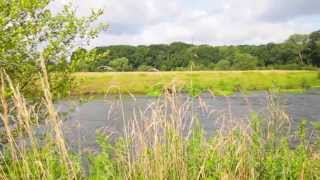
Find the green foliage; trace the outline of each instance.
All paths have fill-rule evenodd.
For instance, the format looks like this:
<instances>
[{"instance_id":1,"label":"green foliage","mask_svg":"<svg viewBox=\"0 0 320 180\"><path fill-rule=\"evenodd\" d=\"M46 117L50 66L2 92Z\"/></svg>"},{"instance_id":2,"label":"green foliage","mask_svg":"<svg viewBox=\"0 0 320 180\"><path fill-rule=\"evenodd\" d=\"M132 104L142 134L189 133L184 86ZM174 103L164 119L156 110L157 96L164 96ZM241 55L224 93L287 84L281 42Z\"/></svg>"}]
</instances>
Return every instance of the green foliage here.
<instances>
[{"instance_id":1,"label":"green foliage","mask_svg":"<svg viewBox=\"0 0 320 180\"><path fill-rule=\"evenodd\" d=\"M98 66L97 62L94 60L98 59L107 58L109 52L108 51L103 53L97 53L97 50L95 49L90 51L86 51L88 50L82 48L78 48L72 55L71 59L70 68L72 72L80 72L93 71L98 70L93 68L94 67Z\"/></svg>"},{"instance_id":2,"label":"green foliage","mask_svg":"<svg viewBox=\"0 0 320 180\"><path fill-rule=\"evenodd\" d=\"M20 153L21 159L12 159L11 155L9 151L4 151L2 159L1 157L0 163L2 166L2 171L0 174L6 174L7 179L36 179L40 178L51 179L68 179L71 175L70 167L63 163L62 155L58 153L58 151L54 145L49 143L43 147L35 149L26 149L26 152ZM70 159L74 173L74 177L79 179L83 177L83 170L81 166L80 157L77 155L69 153Z\"/></svg>"},{"instance_id":3,"label":"green foliage","mask_svg":"<svg viewBox=\"0 0 320 180\"><path fill-rule=\"evenodd\" d=\"M140 65L137 70L138 71L150 71L154 68L152 66L144 65Z\"/></svg>"},{"instance_id":4,"label":"green foliage","mask_svg":"<svg viewBox=\"0 0 320 180\"><path fill-rule=\"evenodd\" d=\"M302 64L306 63L305 62L304 50L306 49L309 39L308 35L294 34L295 35L291 35L285 43L292 51L294 55L295 54L296 55L297 63Z\"/></svg>"},{"instance_id":5,"label":"green foliage","mask_svg":"<svg viewBox=\"0 0 320 180\"><path fill-rule=\"evenodd\" d=\"M234 58L232 61L232 68L236 70L251 70L255 69L257 64L258 60L257 58L249 54L237 53L235 53Z\"/></svg>"},{"instance_id":6,"label":"green foliage","mask_svg":"<svg viewBox=\"0 0 320 180\"><path fill-rule=\"evenodd\" d=\"M39 101L35 102L27 101L19 91L12 83L9 77L5 77L1 74L0 108L2 106L0 113L2 125L5 130L1 130L1 141L8 139L8 141L1 150L0 163L1 170L0 175L1 179L79 179L84 176L79 156L69 152L64 141L60 127L60 121L58 114L55 110L50 93L50 89L45 70L41 69L41 77L43 77L43 81L41 81L42 89L44 92L42 104L38 105ZM40 135L34 126L39 124L39 120L47 120L47 128L43 126L46 130ZM10 88L12 93L6 95L6 87ZM7 126L10 121L14 122L11 126ZM43 63L40 68L45 68Z\"/></svg>"},{"instance_id":7,"label":"green foliage","mask_svg":"<svg viewBox=\"0 0 320 180\"><path fill-rule=\"evenodd\" d=\"M129 62L127 58L123 57L122 58L118 58L113 60L109 62L109 66L113 68L114 71L128 71L132 68L129 66Z\"/></svg>"},{"instance_id":8,"label":"green foliage","mask_svg":"<svg viewBox=\"0 0 320 180\"><path fill-rule=\"evenodd\" d=\"M307 90L308 89L310 89L312 87L311 82L304 78L303 78L301 82L301 87Z\"/></svg>"},{"instance_id":9,"label":"green foliage","mask_svg":"<svg viewBox=\"0 0 320 180\"><path fill-rule=\"evenodd\" d=\"M309 37L309 42L307 46L306 52L308 57L309 63L314 65L318 67L320 67L320 29L319 31L313 32Z\"/></svg>"},{"instance_id":10,"label":"green foliage","mask_svg":"<svg viewBox=\"0 0 320 180\"><path fill-rule=\"evenodd\" d=\"M94 180L102 178L102 177L106 179L114 179L116 174L114 161L111 159L112 151L112 146L109 142L108 138L107 137L103 135L98 133L97 136L97 142L100 147L100 153L94 156L93 155L89 156L90 167L90 171L89 178L90 179Z\"/></svg>"},{"instance_id":11,"label":"green foliage","mask_svg":"<svg viewBox=\"0 0 320 180\"><path fill-rule=\"evenodd\" d=\"M193 96L191 97L196 97L200 95L201 95L201 93L205 92L205 89L198 84L196 83L188 83L188 84L184 86L183 90L189 94L187 95Z\"/></svg>"},{"instance_id":12,"label":"green foliage","mask_svg":"<svg viewBox=\"0 0 320 180\"><path fill-rule=\"evenodd\" d=\"M215 69L218 70L226 70L231 69L231 65L230 61L226 60L222 60L220 61L215 65Z\"/></svg>"},{"instance_id":13,"label":"green foliage","mask_svg":"<svg viewBox=\"0 0 320 180\"><path fill-rule=\"evenodd\" d=\"M204 131L197 122L187 139L175 129L168 126L161 130L165 132L154 136L164 141L153 146L145 146L141 145L137 147L130 145L131 139L120 139L120 144L125 146L112 146L109 141L100 142L102 150L99 154L93 156L89 170L91 179L96 179L100 177L108 177L112 179L122 179L125 177L131 177L135 179L152 179L158 177L163 177L159 179L221 179L225 178L230 179L297 179L301 178L310 179L318 179L320 175L318 170L320 161L319 156L319 149L306 145L309 143L306 136L305 123L301 123L300 128L292 133L288 130L286 121L284 116L279 115L273 119L263 119L255 114L253 114L250 121L250 132L235 128L224 134L216 133L208 140L205 136ZM292 136L296 137L298 141L294 147L289 143ZM134 157L132 161L127 158L132 156L131 152L135 152ZM278 109L276 107L274 112L269 113L277 113ZM114 153L121 152L120 156Z\"/></svg>"},{"instance_id":14,"label":"green foliage","mask_svg":"<svg viewBox=\"0 0 320 180\"><path fill-rule=\"evenodd\" d=\"M99 67L104 66L108 66L109 62L115 59L125 57L128 59L128 64L132 67L132 71L139 70L140 66L148 66L163 71L186 70L190 70L190 64L193 64L193 70L207 70L211 69L223 70L230 69L239 70L275 68L276 69L309 69L312 67L319 67L320 47L319 38L320 40L319 30L309 35L302 35L296 34L289 37L285 42L277 44L273 43L262 45L219 46L201 45L195 45L179 42L175 42L169 45L163 44L144 46L135 46L125 45L102 47L98 47L92 50L99 53L110 52L108 57L100 58L96 58L89 71L99 71ZM228 67L226 60L230 62L233 67Z\"/></svg>"},{"instance_id":15,"label":"green foliage","mask_svg":"<svg viewBox=\"0 0 320 180\"><path fill-rule=\"evenodd\" d=\"M297 70L301 68L302 66L303 65L295 64L288 64L284 65L277 65L272 68L279 69L293 70Z\"/></svg>"},{"instance_id":16,"label":"green foliage","mask_svg":"<svg viewBox=\"0 0 320 180\"><path fill-rule=\"evenodd\" d=\"M89 17L77 17L75 11L69 6L65 6L63 10L53 14L47 6L53 1L49 0L16 1L10 0L0 0L0 55L0 67L8 73L15 85L19 84L20 90L32 94L37 93L37 82L39 82L39 59L44 58L49 74L49 80L53 90L57 90L54 94L58 96L66 94L69 90L71 79L70 74L74 69L70 67L68 61L75 46L75 42L81 40L87 41L96 36L100 29L105 27L101 25L95 26L91 24L102 14L102 10L94 11ZM65 77L57 77L61 75ZM67 83L60 83L64 81Z\"/></svg>"},{"instance_id":17,"label":"green foliage","mask_svg":"<svg viewBox=\"0 0 320 180\"><path fill-rule=\"evenodd\" d=\"M164 85L162 83L158 83L148 88L146 93L148 96L157 97L162 95L165 90Z\"/></svg>"}]
</instances>

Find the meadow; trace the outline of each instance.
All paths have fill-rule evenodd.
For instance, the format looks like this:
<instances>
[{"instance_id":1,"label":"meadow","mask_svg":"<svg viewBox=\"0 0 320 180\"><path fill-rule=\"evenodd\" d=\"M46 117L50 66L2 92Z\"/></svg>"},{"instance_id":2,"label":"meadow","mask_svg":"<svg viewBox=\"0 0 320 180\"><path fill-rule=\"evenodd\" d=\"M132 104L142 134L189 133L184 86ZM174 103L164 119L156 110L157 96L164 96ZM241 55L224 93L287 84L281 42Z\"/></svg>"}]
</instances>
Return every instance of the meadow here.
<instances>
[{"instance_id":1,"label":"meadow","mask_svg":"<svg viewBox=\"0 0 320 180\"><path fill-rule=\"evenodd\" d=\"M272 70L266 70L264 71L194 71L150 72L83 72L73 74L77 85L71 92L72 95L101 94L145 94L153 96L161 95L165 89L174 89L180 92L186 92L192 95L197 95L202 92L209 91L216 95L229 95L241 91L243 92L250 91L271 90L280 91L300 92L310 88L320 87L320 76L318 71L294 71Z\"/></svg>"}]
</instances>

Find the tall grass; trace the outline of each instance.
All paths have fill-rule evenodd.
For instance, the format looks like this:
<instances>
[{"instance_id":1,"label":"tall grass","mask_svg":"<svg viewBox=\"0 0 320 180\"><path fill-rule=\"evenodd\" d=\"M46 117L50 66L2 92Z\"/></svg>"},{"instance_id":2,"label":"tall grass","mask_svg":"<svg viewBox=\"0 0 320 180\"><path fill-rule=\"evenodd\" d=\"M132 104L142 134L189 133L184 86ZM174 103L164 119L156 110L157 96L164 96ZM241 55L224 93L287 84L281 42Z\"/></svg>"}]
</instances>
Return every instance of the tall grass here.
<instances>
[{"instance_id":1,"label":"tall grass","mask_svg":"<svg viewBox=\"0 0 320 180\"><path fill-rule=\"evenodd\" d=\"M47 133L43 140L41 137L37 137L33 127L37 121L38 122L40 115L36 110L34 105L30 105L14 85L5 72L1 72L1 110L0 117L3 123L5 132L0 139L8 141L8 143L0 154L0 175L1 179L79 179L81 176L80 165L78 160L69 153L62 135L61 127L61 122L53 106L46 70L43 63L41 63L41 77L42 77L41 81L43 92L43 104L45 107L45 111L46 121L50 123L52 131Z\"/></svg>"},{"instance_id":2,"label":"tall grass","mask_svg":"<svg viewBox=\"0 0 320 180\"><path fill-rule=\"evenodd\" d=\"M195 117L190 121L186 122L183 115L188 108L180 106L173 95L167 95L165 103L154 107L150 116L137 120L133 120L127 127L125 135L113 144L109 143L108 136L99 135L97 140L101 147L101 153L95 155L90 158L90 179L98 179L103 176L107 179L320 179L320 152L316 142L310 143L304 123L295 132L291 127L290 119L272 95L268 99L268 116L263 118L253 114L248 123L236 123L232 125L232 121L224 116L224 123L208 138Z\"/></svg>"},{"instance_id":3,"label":"tall grass","mask_svg":"<svg viewBox=\"0 0 320 180\"><path fill-rule=\"evenodd\" d=\"M46 71L42 63L42 75L43 102L46 121L52 129L43 137L37 136L33 128L42 117L33 105L28 103L14 86L5 72L1 72L1 111L0 116L4 126L3 139L7 140L4 150L0 154L0 179L133 179L320 179L320 154L319 125L315 126L311 132L303 122L298 129L292 128L290 119L276 99L270 95L268 99L268 113L263 117L253 114L247 122L238 121L227 116L222 116L216 130L210 135L206 134L196 116L186 117L187 112L193 109L192 103L181 103L177 97L174 90L166 93L165 98L149 108L149 113L139 116L126 124L122 134L114 139L104 132L97 133L97 142L100 146L100 152L88 154L89 166L86 172L78 156L68 149L61 130L61 121L53 106ZM16 126L10 125L10 121L14 121ZM309 134L312 134L312 141L309 140ZM204 110L209 111L205 105L203 105Z\"/></svg>"}]
</instances>

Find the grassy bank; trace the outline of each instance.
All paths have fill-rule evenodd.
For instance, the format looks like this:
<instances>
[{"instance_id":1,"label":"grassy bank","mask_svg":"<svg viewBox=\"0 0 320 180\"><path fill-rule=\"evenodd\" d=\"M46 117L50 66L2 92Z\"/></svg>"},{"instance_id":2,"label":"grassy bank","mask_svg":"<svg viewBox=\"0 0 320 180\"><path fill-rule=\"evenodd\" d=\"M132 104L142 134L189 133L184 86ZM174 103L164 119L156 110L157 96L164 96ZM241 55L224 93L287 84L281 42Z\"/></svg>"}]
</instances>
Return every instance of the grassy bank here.
<instances>
[{"instance_id":1,"label":"grassy bank","mask_svg":"<svg viewBox=\"0 0 320 180\"><path fill-rule=\"evenodd\" d=\"M153 95L158 95L162 93L164 89L171 88L173 87L179 91L183 91L195 95L204 91L210 91L217 95L227 95L239 91L245 91L266 90L275 89L283 91L302 91L302 90L314 87L320 87L320 74L316 71L205 71L189 72L183 71L185 72L131 72L83 73L75 73L74 76L78 86L71 91L72 95L97 94L103 94L107 93L111 94L120 93L124 94L133 93Z\"/></svg>"}]
</instances>

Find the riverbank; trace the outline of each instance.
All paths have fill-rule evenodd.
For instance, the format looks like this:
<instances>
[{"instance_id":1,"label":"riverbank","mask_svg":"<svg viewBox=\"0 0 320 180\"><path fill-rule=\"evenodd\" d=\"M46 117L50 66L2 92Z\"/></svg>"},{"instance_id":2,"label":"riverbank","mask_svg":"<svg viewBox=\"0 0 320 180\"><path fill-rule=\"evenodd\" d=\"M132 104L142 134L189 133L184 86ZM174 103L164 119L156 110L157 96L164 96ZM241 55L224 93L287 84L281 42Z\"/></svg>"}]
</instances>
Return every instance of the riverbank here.
<instances>
[{"instance_id":1,"label":"riverbank","mask_svg":"<svg viewBox=\"0 0 320 180\"><path fill-rule=\"evenodd\" d=\"M216 95L229 95L241 91L257 91L264 90L291 91L300 92L306 89L320 87L320 74L316 71L295 71L269 70L267 71L196 71L192 72L188 71L160 72L83 72L73 74L76 82L76 87L71 92L72 95L105 94L145 94L155 96L162 94L163 90L174 88L178 91L186 92L190 94L195 95L205 91L210 91Z\"/></svg>"}]
</instances>

